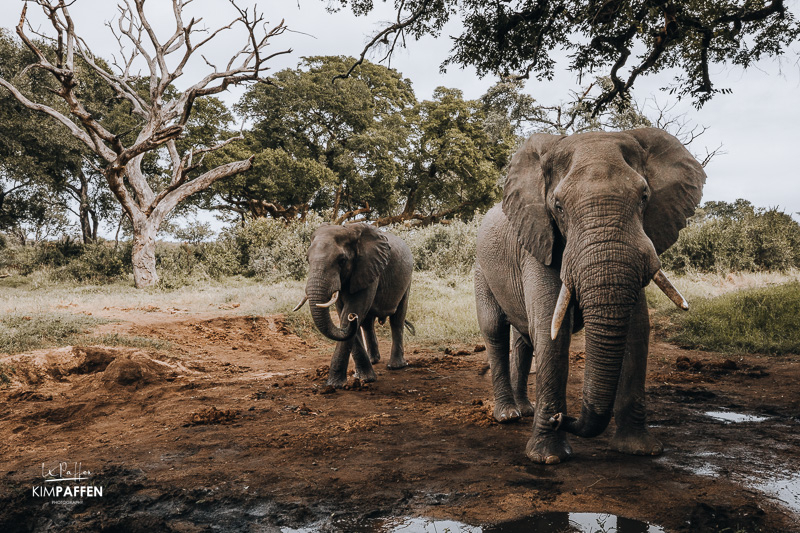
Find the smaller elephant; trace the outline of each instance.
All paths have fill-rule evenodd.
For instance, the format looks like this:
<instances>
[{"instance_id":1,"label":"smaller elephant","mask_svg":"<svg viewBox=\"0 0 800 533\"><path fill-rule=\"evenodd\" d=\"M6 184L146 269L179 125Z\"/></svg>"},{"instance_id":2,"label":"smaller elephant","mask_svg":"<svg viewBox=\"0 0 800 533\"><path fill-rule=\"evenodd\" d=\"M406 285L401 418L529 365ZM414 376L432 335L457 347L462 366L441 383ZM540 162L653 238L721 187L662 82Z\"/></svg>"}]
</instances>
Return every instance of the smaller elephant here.
<instances>
[{"instance_id":1,"label":"smaller elephant","mask_svg":"<svg viewBox=\"0 0 800 533\"><path fill-rule=\"evenodd\" d=\"M364 382L376 381L376 375L372 365L381 360L374 328L376 318L382 323L389 317L392 335L392 351L387 367L392 370L408 366L404 357L403 328L407 327L413 333L413 327L406 319L413 264L413 255L403 240L387 232L382 232L365 222L345 226L331 225L322 226L313 233L308 252L309 271L305 298L293 309L297 311L308 300L314 322L320 332L337 343L331 362L327 384L338 389L346 384L349 359L352 354L355 365L355 377ZM336 326L331 319L329 308L335 304L340 318L340 326Z\"/></svg>"}]
</instances>

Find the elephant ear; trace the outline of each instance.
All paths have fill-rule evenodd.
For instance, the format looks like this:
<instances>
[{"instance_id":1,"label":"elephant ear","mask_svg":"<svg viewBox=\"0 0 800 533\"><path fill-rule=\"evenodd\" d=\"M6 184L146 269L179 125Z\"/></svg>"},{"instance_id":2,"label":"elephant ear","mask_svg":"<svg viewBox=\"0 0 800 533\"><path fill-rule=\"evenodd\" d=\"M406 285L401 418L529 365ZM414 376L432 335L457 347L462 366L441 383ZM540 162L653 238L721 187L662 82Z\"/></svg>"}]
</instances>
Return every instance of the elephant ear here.
<instances>
[{"instance_id":1,"label":"elephant ear","mask_svg":"<svg viewBox=\"0 0 800 533\"><path fill-rule=\"evenodd\" d=\"M388 263L390 247L387 237L374 227L368 224L360 223L361 231L356 244L356 257L353 272L350 279L350 292L355 293L361 291L375 282Z\"/></svg>"},{"instance_id":2,"label":"elephant ear","mask_svg":"<svg viewBox=\"0 0 800 533\"><path fill-rule=\"evenodd\" d=\"M686 221L694 212L701 198L706 175L701 165L691 154L678 139L662 130L654 128L643 128L626 132L637 140L647 154L644 169L644 176L651 190L651 198L644 214L644 230L653 243L656 251L660 255L677 241L680 230L686 226Z\"/></svg>"},{"instance_id":3,"label":"elephant ear","mask_svg":"<svg viewBox=\"0 0 800 533\"><path fill-rule=\"evenodd\" d=\"M543 166L543 158L563 136L539 133L532 135L515 154L511 161L503 193L502 209L517 234L520 244L530 253L545 265L551 265L553 261L553 250L555 241L554 228L547 206L547 194L553 185Z\"/></svg>"}]
</instances>

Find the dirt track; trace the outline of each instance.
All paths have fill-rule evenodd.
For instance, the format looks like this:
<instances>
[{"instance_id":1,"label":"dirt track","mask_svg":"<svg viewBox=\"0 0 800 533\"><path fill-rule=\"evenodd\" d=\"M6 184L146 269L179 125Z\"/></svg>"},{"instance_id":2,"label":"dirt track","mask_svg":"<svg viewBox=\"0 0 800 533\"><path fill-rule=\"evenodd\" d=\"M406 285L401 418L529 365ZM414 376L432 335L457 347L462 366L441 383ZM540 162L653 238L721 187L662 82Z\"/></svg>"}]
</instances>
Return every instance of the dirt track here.
<instances>
[{"instance_id":1,"label":"dirt track","mask_svg":"<svg viewBox=\"0 0 800 533\"><path fill-rule=\"evenodd\" d=\"M103 326L106 331L165 339L173 344L167 353L123 348L73 347L0 358L17 369L9 386L0 390L0 531L207 531L271 531L313 524L312 529L352 530L356 522L378 517L421 516L454 520L471 525L492 524L552 511L609 513L654 524L670 531L800 531L797 488L800 470L800 357L768 358L756 356L741 358L681 350L665 343L653 343L648 384L650 421L666 449L662 458L629 457L608 450L608 434L592 440L572 439L575 458L559 466L532 465L523 454L530 421L500 426L491 420L491 395L484 354L473 346L432 347L407 342L409 368L391 373L378 363L378 382L324 394L331 344L315 338L304 340L290 332L279 317L180 317L156 311L123 313L124 322ZM63 462L91 471L89 482L103 487L103 497L85 498L77 505L53 504L51 498L32 496L32 486L42 484L43 468ZM578 403L583 372L579 338L573 347L569 396L573 410ZM703 414L712 410L766 416L762 422L728 423ZM757 486L769 480L786 491L778 498Z\"/></svg>"}]
</instances>

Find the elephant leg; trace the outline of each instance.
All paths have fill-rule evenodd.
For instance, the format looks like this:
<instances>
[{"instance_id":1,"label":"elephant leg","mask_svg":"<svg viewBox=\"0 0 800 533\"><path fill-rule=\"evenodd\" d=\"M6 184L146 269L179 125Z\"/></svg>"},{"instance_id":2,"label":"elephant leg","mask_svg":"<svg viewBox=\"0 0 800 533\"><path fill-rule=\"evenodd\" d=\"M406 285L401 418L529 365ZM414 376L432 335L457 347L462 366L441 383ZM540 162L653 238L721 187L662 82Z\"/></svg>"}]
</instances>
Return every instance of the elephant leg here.
<instances>
[{"instance_id":1,"label":"elephant leg","mask_svg":"<svg viewBox=\"0 0 800 533\"><path fill-rule=\"evenodd\" d=\"M341 388L345 386L347 382L347 370L351 353L355 339L353 338L347 340L337 342L333 355L331 360L327 385L337 388Z\"/></svg>"},{"instance_id":2,"label":"elephant leg","mask_svg":"<svg viewBox=\"0 0 800 533\"><path fill-rule=\"evenodd\" d=\"M366 347L363 342L363 339L359 331L356 335L352 344L352 349L351 353L355 364L355 377L363 382L374 382L377 378L371 362L369 354ZM373 322L374 318L370 317L364 323L364 324Z\"/></svg>"},{"instance_id":3,"label":"elephant leg","mask_svg":"<svg viewBox=\"0 0 800 533\"><path fill-rule=\"evenodd\" d=\"M483 274L478 266L475 273L475 288L478 322L486 343L488 360L490 365L495 406L493 412L494 418L499 422L504 423L513 421L521 418L522 413L516 404L510 381L509 346L510 342L510 324L505 314L490 290Z\"/></svg>"},{"instance_id":4,"label":"elephant leg","mask_svg":"<svg viewBox=\"0 0 800 533\"><path fill-rule=\"evenodd\" d=\"M632 316L615 403L615 411L616 433L611 443L612 447L620 452L637 455L660 455L664 449L662 443L648 432L646 417L645 394L645 384L650 327L645 292L642 290Z\"/></svg>"},{"instance_id":5,"label":"elephant leg","mask_svg":"<svg viewBox=\"0 0 800 533\"><path fill-rule=\"evenodd\" d=\"M402 368L408 365L404 357L404 334L405 320L407 312L409 295L409 289L406 292L401 300L395 313L389 317L392 337L392 346L390 359L386 367L390 370L394 370Z\"/></svg>"},{"instance_id":6,"label":"elephant leg","mask_svg":"<svg viewBox=\"0 0 800 533\"><path fill-rule=\"evenodd\" d=\"M530 416L534 415L534 407L528 397L528 379L530 372L533 356L533 347L531 341L520 333L517 329L512 327L511 347L511 381L515 402L517 407L524 416Z\"/></svg>"},{"instance_id":7,"label":"elephant leg","mask_svg":"<svg viewBox=\"0 0 800 533\"><path fill-rule=\"evenodd\" d=\"M364 322L362 326L367 343L367 350L370 357L370 361L373 365L378 363L380 360L380 353L375 331L374 326L374 319Z\"/></svg>"},{"instance_id":8,"label":"elephant leg","mask_svg":"<svg viewBox=\"0 0 800 533\"><path fill-rule=\"evenodd\" d=\"M572 450L567 440L567 434L563 431L554 430L550 422L552 416L566 411L566 391L568 375L569 351L572 323L571 313L564 321L554 341L550 337L552 317L561 283L557 275L547 271L544 265L536 265L542 271L535 273L539 281L533 288L537 297L534 314L535 318L530 327L530 332L536 352L536 384L535 411L532 434L526 446L526 455L535 463L557 464L572 456Z\"/></svg>"}]
</instances>

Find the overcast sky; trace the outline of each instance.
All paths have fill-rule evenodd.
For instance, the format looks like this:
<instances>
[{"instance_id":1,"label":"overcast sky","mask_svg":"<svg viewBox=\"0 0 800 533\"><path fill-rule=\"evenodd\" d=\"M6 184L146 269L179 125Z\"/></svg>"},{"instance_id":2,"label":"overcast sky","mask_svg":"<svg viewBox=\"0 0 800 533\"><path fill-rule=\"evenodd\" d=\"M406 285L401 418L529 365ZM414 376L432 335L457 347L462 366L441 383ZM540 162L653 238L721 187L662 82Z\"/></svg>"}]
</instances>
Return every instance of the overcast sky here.
<instances>
[{"instance_id":1,"label":"overcast sky","mask_svg":"<svg viewBox=\"0 0 800 533\"><path fill-rule=\"evenodd\" d=\"M738 198L747 198L756 206L777 206L793 214L800 211L800 173L795 157L800 151L800 71L797 61L800 45L795 44L791 55L780 64L774 60L745 71L712 66L712 80L717 88L730 87L734 94L717 96L698 111L687 102L680 102L673 113L686 113L689 120L709 129L692 147L695 154L722 144L726 154L716 156L706 168L708 179L702 199L732 201ZM282 18L292 31L273 39L271 51L293 48L293 53L276 59L272 64L273 71L296 66L300 57L314 55L358 55L371 36L393 18L391 7L378 0L375 11L368 17L355 17L345 10L332 14L326 11L327 0L274 0L258 4L268 19L277 24ZM408 42L407 49L397 51L390 64L412 81L418 99L429 98L436 87L442 85L461 89L467 98L477 98L497 80L493 77L478 78L472 69L449 68L444 75L438 70L452 45L448 36L459 33L459 26L452 22L441 37ZM71 9L78 33L83 35L98 55L108 57L117 52L117 44L104 22L117 17L116 3L108 0L76 0ZM525 89L539 102L548 105L567 99L570 91L579 88L574 74L561 72L550 82L529 81ZM183 18L203 17L202 24L211 29L227 24L235 16L228 3L221 0L194 0ZM637 79L634 95L639 102L654 97L661 105L674 103L660 88L670 83L672 76L664 73ZM229 31L217 37L204 53L210 61L222 63L244 43L242 31ZM146 6L157 32L165 38L175 29L170 4L167 0L150 0ZM185 70L184 84L198 79L209 70L200 57ZM3 0L3 26L10 29L18 22L19 11L11 8L12 0ZM29 15L45 29L43 17L32 4ZM229 103L235 103L242 91L234 91L222 97ZM798 0L788 1L789 8L797 17L800 12ZM367 58L376 60L383 56L372 54ZM241 5L253 5L248 0Z\"/></svg>"}]
</instances>

